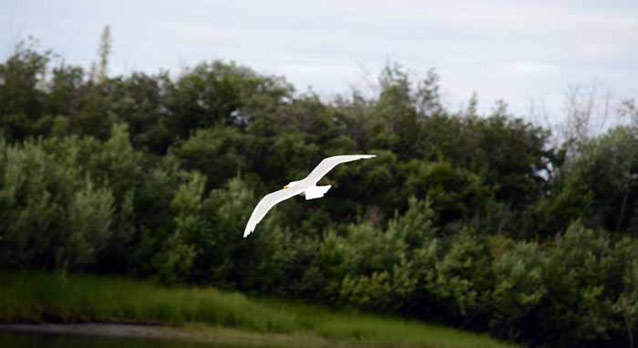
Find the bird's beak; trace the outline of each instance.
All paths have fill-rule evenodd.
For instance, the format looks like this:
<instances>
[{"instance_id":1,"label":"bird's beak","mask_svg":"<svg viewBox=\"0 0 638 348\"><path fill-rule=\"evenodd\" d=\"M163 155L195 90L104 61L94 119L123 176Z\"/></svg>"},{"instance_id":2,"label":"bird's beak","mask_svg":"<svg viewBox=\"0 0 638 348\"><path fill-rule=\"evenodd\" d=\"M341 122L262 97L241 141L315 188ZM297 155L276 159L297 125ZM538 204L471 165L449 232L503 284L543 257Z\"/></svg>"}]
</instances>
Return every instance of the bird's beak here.
<instances>
[{"instance_id":1,"label":"bird's beak","mask_svg":"<svg viewBox=\"0 0 638 348\"><path fill-rule=\"evenodd\" d=\"M284 188L284 189L288 189L289 187L289 185L285 185Z\"/></svg>"}]
</instances>

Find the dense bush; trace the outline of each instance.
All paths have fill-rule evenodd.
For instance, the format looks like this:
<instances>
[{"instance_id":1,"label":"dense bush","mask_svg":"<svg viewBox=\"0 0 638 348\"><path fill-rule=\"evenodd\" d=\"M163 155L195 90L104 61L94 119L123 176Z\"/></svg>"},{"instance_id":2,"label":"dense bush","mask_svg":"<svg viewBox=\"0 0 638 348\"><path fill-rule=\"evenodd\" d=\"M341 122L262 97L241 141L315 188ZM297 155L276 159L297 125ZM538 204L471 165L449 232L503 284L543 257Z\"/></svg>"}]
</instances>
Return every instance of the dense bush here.
<instances>
[{"instance_id":1,"label":"dense bush","mask_svg":"<svg viewBox=\"0 0 638 348\"><path fill-rule=\"evenodd\" d=\"M638 242L633 238L638 228L638 129L622 126L585 143L567 159L565 149L551 146L549 131L509 115L503 103L489 115L478 116L474 98L469 109L454 113L441 106L437 74L432 70L423 81L415 81L399 66L390 66L380 74L378 95L364 98L360 92L326 101L311 93L299 94L282 78L261 75L246 67L217 61L201 64L173 79L166 71L156 75L140 73L94 81L82 68L63 64L51 68L51 55L22 44L0 67L0 261L1 267L57 269L154 277L165 283L210 284L247 291L301 297L331 304L443 322L533 344L561 346L632 345L638 320ZM376 153L376 159L338 167L323 180L334 187L323 200L289 200L278 205L247 240L241 233L254 205L262 195L302 177L324 157L344 153Z\"/></svg>"}]
</instances>

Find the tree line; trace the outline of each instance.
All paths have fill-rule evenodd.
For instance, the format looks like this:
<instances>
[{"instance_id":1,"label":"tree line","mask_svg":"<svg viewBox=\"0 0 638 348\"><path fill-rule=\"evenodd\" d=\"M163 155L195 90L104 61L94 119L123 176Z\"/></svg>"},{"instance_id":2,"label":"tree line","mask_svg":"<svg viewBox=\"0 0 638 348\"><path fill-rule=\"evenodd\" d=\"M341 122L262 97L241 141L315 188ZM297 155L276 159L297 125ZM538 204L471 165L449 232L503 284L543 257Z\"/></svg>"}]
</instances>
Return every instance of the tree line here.
<instances>
[{"instance_id":1,"label":"tree line","mask_svg":"<svg viewBox=\"0 0 638 348\"><path fill-rule=\"evenodd\" d=\"M153 277L167 284L212 285L255 293L291 296L325 303L449 324L535 345L568 346L632 345L638 328L638 129L629 123L593 137L552 142L550 130L511 115L504 103L498 103L490 113L479 116L474 97L463 110L450 110L441 103L438 75L433 70L416 82L400 65L389 65L379 74L379 93L369 97L358 91L327 101L310 92L299 93L284 78L262 74L232 62L215 61L198 64L173 77L167 72L108 77L105 70L109 46L101 46L104 57L98 73L58 60L49 52L22 42L0 66L0 265L9 268L30 268ZM246 240L241 234L254 205L263 195L305 175L325 156L354 153L377 154L375 159L337 168L323 180L336 188L319 201L290 200L277 206ZM622 111L638 119L634 102L626 100Z\"/></svg>"}]
</instances>

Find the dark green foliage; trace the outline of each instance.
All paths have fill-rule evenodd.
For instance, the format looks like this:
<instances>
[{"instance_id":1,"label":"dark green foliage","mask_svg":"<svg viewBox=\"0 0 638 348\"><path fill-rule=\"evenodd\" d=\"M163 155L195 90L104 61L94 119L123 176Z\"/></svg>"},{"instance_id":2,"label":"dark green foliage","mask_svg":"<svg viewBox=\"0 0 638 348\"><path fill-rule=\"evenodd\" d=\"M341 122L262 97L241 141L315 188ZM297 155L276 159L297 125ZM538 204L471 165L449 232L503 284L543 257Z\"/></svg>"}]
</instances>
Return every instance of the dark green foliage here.
<instances>
[{"instance_id":1,"label":"dark green foliage","mask_svg":"<svg viewBox=\"0 0 638 348\"><path fill-rule=\"evenodd\" d=\"M37 44L34 40L30 40L29 43L21 42L17 45L14 51L0 67L0 107L0 115L5 116L18 114L23 115L30 121L35 121L42 112L43 107L44 95L43 91L38 88L44 80L47 64L50 58L50 52L42 53L38 52Z\"/></svg>"},{"instance_id":2,"label":"dark green foliage","mask_svg":"<svg viewBox=\"0 0 638 348\"><path fill-rule=\"evenodd\" d=\"M477 116L475 96L467 110L453 114L440 103L438 75L431 70L423 81L415 81L398 65L386 67L379 78L379 94L367 98L357 91L329 102L312 93L298 94L281 78L262 75L242 65L220 62L202 63L174 78L167 72L92 79L82 68L61 63L49 68L52 55L21 43L0 67L0 267L37 268L124 274L156 278L166 284L208 284L247 291L305 298L330 304L439 321L529 343L559 346L615 346L633 344L638 319L638 132L635 127L619 127L586 142L567 158L565 149L551 146L549 131L510 115L501 101L490 115ZM320 183L334 186L323 200L290 199L278 205L246 240L241 235L253 207L263 195L304 177L323 157L349 153L376 153L376 159L337 167ZM636 109L627 101L626 113Z\"/></svg>"}]
</instances>

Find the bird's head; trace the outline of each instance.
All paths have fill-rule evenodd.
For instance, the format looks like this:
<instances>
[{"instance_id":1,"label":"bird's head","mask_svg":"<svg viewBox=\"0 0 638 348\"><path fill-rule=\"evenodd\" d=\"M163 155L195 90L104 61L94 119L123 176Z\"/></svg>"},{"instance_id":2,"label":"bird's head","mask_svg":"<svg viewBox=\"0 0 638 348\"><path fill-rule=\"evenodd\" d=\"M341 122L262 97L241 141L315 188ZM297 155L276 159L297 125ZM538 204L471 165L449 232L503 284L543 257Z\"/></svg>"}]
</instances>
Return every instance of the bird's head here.
<instances>
[{"instance_id":1,"label":"bird's head","mask_svg":"<svg viewBox=\"0 0 638 348\"><path fill-rule=\"evenodd\" d=\"M295 181L291 182L284 186L284 190L285 189L291 188L297 185L300 181Z\"/></svg>"}]
</instances>

